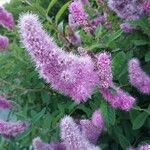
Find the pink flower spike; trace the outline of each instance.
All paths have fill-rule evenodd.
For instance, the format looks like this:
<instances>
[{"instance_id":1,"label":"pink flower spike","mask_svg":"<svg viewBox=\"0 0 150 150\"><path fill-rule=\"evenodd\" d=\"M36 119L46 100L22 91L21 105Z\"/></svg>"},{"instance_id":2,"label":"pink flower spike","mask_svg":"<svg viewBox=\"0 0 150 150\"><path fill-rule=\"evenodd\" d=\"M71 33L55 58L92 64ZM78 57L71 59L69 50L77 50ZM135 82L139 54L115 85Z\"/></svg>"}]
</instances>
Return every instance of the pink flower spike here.
<instances>
[{"instance_id":1,"label":"pink flower spike","mask_svg":"<svg viewBox=\"0 0 150 150\"><path fill-rule=\"evenodd\" d=\"M100 85L100 87L107 88L111 86L112 84L112 78L111 63L111 55L109 53L105 52L98 54L97 59L97 64L98 74Z\"/></svg>"},{"instance_id":2,"label":"pink flower spike","mask_svg":"<svg viewBox=\"0 0 150 150\"><path fill-rule=\"evenodd\" d=\"M6 10L2 7L0 7L0 25L1 25L6 28L11 30L12 29L14 28L14 20L12 14Z\"/></svg>"},{"instance_id":3,"label":"pink flower spike","mask_svg":"<svg viewBox=\"0 0 150 150\"><path fill-rule=\"evenodd\" d=\"M68 53L64 51L56 45L52 38L48 36L48 35L43 29L41 24L38 19L37 15L27 13L20 16L19 25L22 42L25 47L27 51L30 55L36 66L36 68L39 72L40 76L41 77L45 79L47 83L49 83L53 89L57 90L61 93L65 95L70 96L75 102L79 104L79 103L87 101L90 96L91 96L97 82L97 75L94 70L94 64L92 60L89 56L79 56L75 55L72 53Z\"/></svg>"},{"instance_id":4,"label":"pink flower spike","mask_svg":"<svg viewBox=\"0 0 150 150\"><path fill-rule=\"evenodd\" d=\"M80 124L82 135L88 139L88 141L94 144L96 144L99 137L101 133L101 129L96 127L92 122L91 120L83 119L84 120L80 120Z\"/></svg>"},{"instance_id":5,"label":"pink flower spike","mask_svg":"<svg viewBox=\"0 0 150 150\"><path fill-rule=\"evenodd\" d=\"M0 98L0 108L3 109L8 109L12 108L12 104L7 100L3 97L1 95Z\"/></svg>"},{"instance_id":6,"label":"pink flower spike","mask_svg":"<svg viewBox=\"0 0 150 150\"><path fill-rule=\"evenodd\" d=\"M60 124L61 134L61 138L66 147L66 150L99 150L101 149L97 147L90 143L83 135L80 130L78 126L73 120L71 117L67 116L63 118L62 119Z\"/></svg>"},{"instance_id":7,"label":"pink flower spike","mask_svg":"<svg viewBox=\"0 0 150 150\"><path fill-rule=\"evenodd\" d=\"M132 85L138 89L140 91L145 94L150 94L150 76L147 75L142 69L140 65L140 63L138 59L134 58L130 60L128 64L129 80L131 84Z\"/></svg>"},{"instance_id":8,"label":"pink flower spike","mask_svg":"<svg viewBox=\"0 0 150 150\"><path fill-rule=\"evenodd\" d=\"M106 101L108 101L109 104L114 108L123 109L121 110L129 111L133 106L135 102L135 98L129 95L129 94L114 86L115 93L114 93L108 89L102 88L101 87L100 92Z\"/></svg>"},{"instance_id":9,"label":"pink flower spike","mask_svg":"<svg viewBox=\"0 0 150 150\"><path fill-rule=\"evenodd\" d=\"M101 130L99 131L102 131L104 127L104 123L101 111L99 110L98 110L94 111L94 113L92 115L92 123L99 129Z\"/></svg>"},{"instance_id":10,"label":"pink flower spike","mask_svg":"<svg viewBox=\"0 0 150 150\"><path fill-rule=\"evenodd\" d=\"M33 142L32 146L33 144L33 149L36 150L66 150L64 145L62 143L54 142L53 142L49 144L43 142L40 138L41 137L36 137L38 138L34 138L32 144Z\"/></svg>"},{"instance_id":11,"label":"pink flower spike","mask_svg":"<svg viewBox=\"0 0 150 150\"><path fill-rule=\"evenodd\" d=\"M9 39L5 36L0 35L0 51L7 49L9 44Z\"/></svg>"},{"instance_id":12,"label":"pink flower spike","mask_svg":"<svg viewBox=\"0 0 150 150\"><path fill-rule=\"evenodd\" d=\"M25 123L20 121L16 122L7 122L0 120L0 134L7 138L14 137L19 134L23 132L27 127L27 123L26 125Z\"/></svg>"},{"instance_id":13,"label":"pink flower spike","mask_svg":"<svg viewBox=\"0 0 150 150\"><path fill-rule=\"evenodd\" d=\"M86 31L84 32L90 33L92 29L90 23L88 22L90 22L88 18L88 16L85 12L82 4L80 1L73 1L69 6L69 11L71 14L76 23L80 26L84 28L83 29Z\"/></svg>"}]
</instances>

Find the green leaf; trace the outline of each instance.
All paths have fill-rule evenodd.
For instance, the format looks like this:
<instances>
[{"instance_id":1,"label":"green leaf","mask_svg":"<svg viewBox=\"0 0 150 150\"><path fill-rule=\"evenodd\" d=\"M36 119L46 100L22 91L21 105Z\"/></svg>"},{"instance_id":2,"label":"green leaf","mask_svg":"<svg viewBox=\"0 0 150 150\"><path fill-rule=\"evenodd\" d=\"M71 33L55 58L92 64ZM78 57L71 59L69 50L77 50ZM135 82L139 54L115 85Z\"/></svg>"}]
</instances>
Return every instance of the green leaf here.
<instances>
[{"instance_id":1,"label":"green leaf","mask_svg":"<svg viewBox=\"0 0 150 150\"><path fill-rule=\"evenodd\" d=\"M142 127L146 120L149 115L148 113L144 112L141 113L137 116L133 122L133 127L134 131L136 129L140 129L138 128Z\"/></svg>"},{"instance_id":2,"label":"green leaf","mask_svg":"<svg viewBox=\"0 0 150 150\"><path fill-rule=\"evenodd\" d=\"M148 62L150 61L150 51L148 51L145 55L145 61Z\"/></svg>"},{"instance_id":3,"label":"green leaf","mask_svg":"<svg viewBox=\"0 0 150 150\"><path fill-rule=\"evenodd\" d=\"M107 126L114 125L115 123L116 118L115 109L113 109L109 106L108 106L106 102L102 101L100 105L100 108L102 112L103 116Z\"/></svg>"},{"instance_id":4,"label":"green leaf","mask_svg":"<svg viewBox=\"0 0 150 150\"><path fill-rule=\"evenodd\" d=\"M47 15L48 13L51 9L57 2L59 0L51 0L51 1L48 6L47 11Z\"/></svg>"},{"instance_id":5,"label":"green leaf","mask_svg":"<svg viewBox=\"0 0 150 150\"><path fill-rule=\"evenodd\" d=\"M100 25L98 26L97 27L95 31L95 35L97 39L98 38L101 36L103 32L102 33L103 27L104 26Z\"/></svg>"},{"instance_id":6,"label":"green leaf","mask_svg":"<svg viewBox=\"0 0 150 150\"><path fill-rule=\"evenodd\" d=\"M16 138L16 141L22 140L23 139L27 136L32 132L32 128L31 127L29 128L22 133L17 136L16 136L15 140Z\"/></svg>"},{"instance_id":7,"label":"green leaf","mask_svg":"<svg viewBox=\"0 0 150 150\"><path fill-rule=\"evenodd\" d=\"M149 41L144 39L139 39L141 40L133 40L134 45L139 46L145 45L149 44Z\"/></svg>"},{"instance_id":8,"label":"green leaf","mask_svg":"<svg viewBox=\"0 0 150 150\"><path fill-rule=\"evenodd\" d=\"M121 73L122 72L125 65L126 59L126 55L123 51L118 53L117 53L113 59L112 62L112 67L113 75L116 77L118 77Z\"/></svg>"},{"instance_id":9,"label":"green leaf","mask_svg":"<svg viewBox=\"0 0 150 150\"><path fill-rule=\"evenodd\" d=\"M31 121L32 124L35 124L40 118L44 116L46 109L45 107L43 110L42 108L42 111L38 113L34 116L33 117Z\"/></svg>"},{"instance_id":10,"label":"green leaf","mask_svg":"<svg viewBox=\"0 0 150 150\"><path fill-rule=\"evenodd\" d=\"M50 97L48 93L49 92L41 92L41 96L43 103L49 104L50 102Z\"/></svg>"},{"instance_id":11,"label":"green leaf","mask_svg":"<svg viewBox=\"0 0 150 150\"><path fill-rule=\"evenodd\" d=\"M56 15L55 20L56 24L57 24L59 20L64 13L67 9L70 3L70 1L68 2L61 7L61 8Z\"/></svg>"},{"instance_id":12,"label":"green leaf","mask_svg":"<svg viewBox=\"0 0 150 150\"><path fill-rule=\"evenodd\" d=\"M130 145L130 143L127 138L123 135L123 131L121 127L119 126L114 126L114 128L113 129L116 136L119 141L118 141L123 149L125 149L129 147Z\"/></svg>"},{"instance_id":13,"label":"green leaf","mask_svg":"<svg viewBox=\"0 0 150 150\"><path fill-rule=\"evenodd\" d=\"M144 33L148 34L150 32L148 26L149 28L148 18L147 17L143 17L143 18L137 20L133 20L129 21L130 24L136 27L139 26L141 27L144 32Z\"/></svg>"},{"instance_id":14,"label":"green leaf","mask_svg":"<svg viewBox=\"0 0 150 150\"><path fill-rule=\"evenodd\" d=\"M130 145L130 143L126 137L122 134L118 134L118 136L119 142L122 148L125 149L129 147Z\"/></svg>"},{"instance_id":15,"label":"green leaf","mask_svg":"<svg viewBox=\"0 0 150 150\"><path fill-rule=\"evenodd\" d=\"M106 44L108 48L110 46L112 42L113 42L118 38L121 36L122 32L122 30L119 30L113 33L111 34L113 35L110 35L108 40Z\"/></svg>"}]
</instances>

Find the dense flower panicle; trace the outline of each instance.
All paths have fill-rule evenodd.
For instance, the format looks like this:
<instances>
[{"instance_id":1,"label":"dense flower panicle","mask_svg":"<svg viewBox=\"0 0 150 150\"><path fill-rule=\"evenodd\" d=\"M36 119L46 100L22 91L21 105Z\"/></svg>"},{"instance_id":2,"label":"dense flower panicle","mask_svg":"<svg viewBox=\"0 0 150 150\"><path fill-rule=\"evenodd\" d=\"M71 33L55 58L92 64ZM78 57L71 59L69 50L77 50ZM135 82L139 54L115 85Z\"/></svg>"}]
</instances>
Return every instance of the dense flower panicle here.
<instances>
[{"instance_id":1,"label":"dense flower panicle","mask_svg":"<svg viewBox=\"0 0 150 150\"><path fill-rule=\"evenodd\" d=\"M78 25L74 19L72 15L73 14L69 14L68 19L68 23L69 27L72 27L70 28L75 29L77 26L78 28Z\"/></svg>"},{"instance_id":2,"label":"dense flower panicle","mask_svg":"<svg viewBox=\"0 0 150 150\"><path fill-rule=\"evenodd\" d=\"M0 51L3 50L7 49L9 44L9 39L5 36L0 35Z\"/></svg>"},{"instance_id":3,"label":"dense flower panicle","mask_svg":"<svg viewBox=\"0 0 150 150\"><path fill-rule=\"evenodd\" d=\"M127 93L118 88L114 87L115 93L114 93L108 89L104 88L102 88L101 87L100 92L106 101L108 101L109 104L114 108L118 108L123 110L128 111L132 108L134 103L135 103L135 98L131 96Z\"/></svg>"},{"instance_id":4,"label":"dense flower panicle","mask_svg":"<svg viewBox=\"0 0 150 150\"><path fill-rule=\"evenodd\" d=\"M71 117L68 116L64 117L61 121L60 125L61 133L61 137L66 147L66 150L99 150L101 149L97 147L90 143L83 135L80 130L78 126L73 120Z\"/></svg>"},{"instance_id":5,"label":"dense flower panicle","mask_svg":"<svg viewBox=\"0 0 150 150\"><path fill-rule=\"evenodd\" d=\"M41 139L39 138L41 137L36 137L38 138L34 138L33 141L33 149L36 150L66 150L64 145L61 143L53 142L49 144L45 143L43 143Z\"/></svg>"},{"instance_id":6,"label":"dense flower panicle","mask_svg":"<svg viewBox=\"0 0 150 150\"><path fill-rule=\"evenodd\" d=\"M0 25L1 25L6 28L9 29L13 29L14 27L14 20L12 14L6 10L2 7L0 7Z\"/></svg>"},{"instance_id":7,"label":"dense flower panicle","mask_svg":"<svg viewBox=\"0 0 150 150\"><path fill-rule=\"evenodd\" d=\"M50 38L42 28L42 26L38 20L38 16L31 14L25 14L20 16L19 27L22 40L22 42L27 50L31 56L36 65L36 67L40 74L40 76L44 78L47 82L51 84L52 87L62 93L71 97L77 103L79 103L87 100L91 95L97 81L97 76L94 71L94 65L90 57L86 56L84 57L80 57L71 53L64 52L63 50L56 45L52 38Z\"/></svg>"},{"instance_id":8,"label":"dense flower panicle","mask_svg":"<svg viewBox=\"0 0 150 150\"><path fill-rule=\"evenodd\" d=\"M112 84L112 78L111 63L111 58L110 54L106 53L108 52L104 52L100 54L97 56L97 66L99 79L100 85L100 87L107 88L111 86Z\"/></svg>"},{"instance_id":9,"label":"dense flower panicle","mask_svg":"<svg viewBox=\"0 0 150 150\"><path fill-rule=\"evenodd\" d=\"M50 148L50 144L43 143L41 139L39 138L41 137L36 137L38 138L34 138L33 141L33 149L36 150L53 150Z\"/></svg>"},{"instance_id":10,"label":"dense flower panicle","mask_svg":"<svg viewBox=\"0 0 150 150\"><path fill-rule=\"evenodd\" d=\"M138 147L138 150L150 150L150 144L144 144L146 145L142 145Z\"/></svg>"},{"instance_id":11,"label":"dense flower panicle","mask_svg":"<svg viewBox=\"0 0 150 150\"><path fill-rule=\"evenodd\" d=\"M85 5L89 3L89 1L87 0L80 0L83 5Z\"/></svg>"},{"instance_id":12,"label":"dense flower panicle","mask_svg":"<svg viewBox=\"0 0 150 150\"><path fill-rule=\"evenodd\" d=\"M69 11L71 14L76 23L80 26L83 27L86 32L90 33L92 29L90 26L90 25L89 21L88 16L85 12L83 6L80 1L73 1L69 6Z\"/></svg>"},{"instance_id":13,"label":"dense flower panicle","mask_svg":"<svg viewBox=\"0 0 150 150\"><path fill-rule=\"evenodd\" d=\"M10 109L12 106L12 104L2 96L0 96L0 108L5 109Z\"/></svg>"},{"instance_id":14,"label":"dense flower panicle","mask_svg":"<svg viewBox=\"0 0 150 150\"><path fill-rule=\"evenodd\" d=\"M91 120L83 119L85 120L80 120L80 124L82 135L88 139L88 141L94 144L96 144L97 141L100 135L102 130L101 129L101 128L96 127L92 122Z\"/></svg>"},{"instance_id":15,"label":"dense flower panicle","mask_svg":"<svg viewBox=\"0 0 150 150\"><path fill-rule=\"evenodd\" d=\"M120 23L120 28L126 33L131 33L132 32L134 28L128 23L122 23L121 25Z\"/></svg>"},{"instance_id":16,"label":"dense flower panicle","mask_svg":"<svg viewBox=\"0 0 150 150\"><path fill-rule=\"evenodd\" d=\"M112 29L112 23L107 21L105 24L104 24L106 29Z\"/></svg>"},{"instance_id":17,"label":"dense flower panicle","mask_svg":"<svg viewBox=\"0 0 150 150\"><path fill-rule=\"evenodd\" d=\"M130 147L126 150L137 150L135 148L131 147Z\"/></svg>"},{"instance_id":18,"label":"dense flower panicle","mask_svg":"<svg viewBox=\"0 0 150 150\"><path fill-rule=\"evenodd\" d=\"M130 60L128 64L129 80L130 83L140 91L143 93L148 94L150 93L150 76L147 75L142 69L140 65L140 63L138 59L134 58Z\"/></svg>"},{"instance_id":19,"label":"dense flower panicle","mask_svg":"<svg viewBox=\"0 0 150 150\"><path fill-rule=\"evenodd\" d=\"M150 144L146 144L144 145L140 145L136 148L133 148L131 147L126 150L150 150Z\"/></svg>"},{"instance_id":20,"label":"dense flower panicle","mask_svg":"<svg viewBox=\"0 0 150 150\"><path fill-rule=\"evenodd\" d=\"M143 3L142 1L132 0L109 0L108 2L108 6L115 12L116 12L118 16L124 19L131 20L139 19L140 17L144 15Z\"/></svg>"},{"instance_id":21,"label":"dense flower panicle","mask_svg":"<svg viewBox=\"0 0 150 150\"><path fill-rule=\"evenodd\" d=\"M150 1L149 0L145 0L144 4L143 5L144 9L149 16L150 14Z\"/></svg>"},{"instance_id":22,"label":"dense flower panicle","mask_svg":"<svg viewBox=\"0 0 150 150\"><path fill-rule=\"evenodd\" d=\"M75 32L71 29L73 28L69 28L69 26L67 31L68 33L68 37L66 38L70 41L69 42L76 46L80 46L81 45L81 41L80 34L77 32Z\"/></svg>"},{"instance_id":23,"label":"dense flower panicle","mask_svg":"<svg viewBox=\"0 0 150 150\"><path fill-rule=\"evenodd\" d=\"M27 123L26 125L25 123L20 121L16 122L7 122L0 120L0 134L7 138L14 137L19 134L23 132L27 127Z\"/></svg>"},{"instance_id":24,"label":"dense flower panicle","mask_svg":"<svg viewBox=\"0 0 150 150\"><path fill-rule=\"evenodd\" d=\"M99 25L106 23L105 22L105 17L103 16L99 16L95 18L91 21L91 24L94 29L95 28Z\"/></svg>"},{"instance_id":25,"label":"dense flower panicle","mask_svg":"<svg viewBox=\"0 0 150 150\"><path fill-rule=\"evenodd\" d=\"M104 127L104 123L101 111L99 110L98 110L94 111L94 113L92 115L92 121L93 125L94 125L102 131Z\"/></svg>"}]
</instances>

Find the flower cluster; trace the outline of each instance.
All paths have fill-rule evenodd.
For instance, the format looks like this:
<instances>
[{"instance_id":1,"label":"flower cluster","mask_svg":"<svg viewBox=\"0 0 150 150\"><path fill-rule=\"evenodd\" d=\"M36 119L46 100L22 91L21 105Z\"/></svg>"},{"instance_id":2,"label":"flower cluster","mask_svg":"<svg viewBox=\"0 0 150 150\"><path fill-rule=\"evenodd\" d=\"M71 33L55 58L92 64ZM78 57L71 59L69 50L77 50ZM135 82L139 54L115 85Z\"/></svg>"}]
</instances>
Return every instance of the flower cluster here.
<instances>
[{"instance_id":1,"label":"flower cluster","mask_svg":"<svg viewBox=\"0 0 150 150\"><path fill-rule=\"evenodd\" d=\"M24 131L27 127L27 125L23 122L20 121L16 122L6 122L2 120L0 120L0 134L4 136L6 138L14 137L15 136Z\"/></svg>"},{"instance_id":2,"label":"flower cluster","mask_svg":"<svg viewBox=\"0 0 150 150\"><path fill-rule=\"evenodd\" d=\"M81 44L81 40L80 36L78 32L74 32L74 30L70 27L68 27L67 30L67 38L70 43L76 46L80 46Z\"/></svg>"},{"instance_id":3,"label":"flower cluster","mask_svg":"<svg viewBox=\"0 0 150 150\"><path fill-rule=\"evenodd\" d=\"M145 145L141 145L136 148L131 148L133 147L127 149L130 150L149 150L150 148L150 144L143 144Z\"/></svg>"},{"instance_id":4,"label":"flower cluster","mask_svg":"<svg viewBox=\"0 0 150 150\"><path fill-rule=\"evenodd\" d=\"M89 150L99 150L101 149L97 147L89 142L83 135L80 130L78 126L73 120L72 118L67 116L68 117L64 117L61 121L60 125L61 133L61 139L63 140L66 147L66 150L86 150L84 149Z\"/></svg>"},{"instance_id":5,"label":"flower cluster","mask_svg":"<svg viewBox=\"0 0 150 150\"><path fill-rule=\"evenodd\" d=\"M33 146L34 150L80 150L99 150L101 149L95 146L95 145L104 127L104 124L100 110L96 110L93 114L92 116L92 120L84 119L78 121L78 123L75 122L71 117L67 116L61 119L60 126L61 134L60 134L62 142L51 142L50 144L44 143L43 144L42 140L38 137L33 140Z\"/></svg>"},{"instance_id":6,"label":"flower cluster","mask_svg":"<svg viewBox=\"0 0 150 150\"><path fill-rule=\"evenodd\" d=\"M8 138L14 137L20 133L21 133L27 128L27 124L23 122L20 121L16 122L9 122L1 120L0 121L0 133L3 137ZM0 108L3 109L11 109L12 107L11 103L4 98L5 97L0 96Z\"/></svg>"},{"instance_id":7,"label":"flower cluster","mask_svg":"<svg viewBox=\"0 0 150 150\"><path fill-rule=\"evenodd\" d=\"M147 15L150 15L150 1L149 0L145 0L144 4L143 5L145 11Z\"/></svg>"},{"instance_id":8,"label":"flower cluster","mask_svg":"<svg viewBox=\"0 0 150 150\"><path fill-rule=\"evenodd\" d=\"M20 17L19 26L22 39L22 42L27 50L31 56L40 74L40 76L44 78L47 82L51 84L52 87L62 93L71 97L77 103L84 102L90 97L95 86L99 84L101 89L100 91L106 100L110 102L113 107L118 108L125 110L129 110L132 106L135 100L135 99L130 96L126 93L120 89L113 86L116 91L117 95L112 95L108 88L113 85L112 81L111 64L110 55L106 52L97 55L97 72L95 69L94 62L90 56L86 55L82 56L78 56L71 53L66 53L55 44L52 38L47 35L42 28L37 16L32 14L25 14ZM111 96L112 100L106 96L109 93ZM117 100L117 105L116 103Z\"/></svg>"},{"instance_id":9,"label":"flower cluster","mask_svg":"<svg viewBox=\"0 0 150 150\"><path fill-rule=\"evenodd\" d=\"M150 93L150 76L147 75L142 69L140 65L140 63L138 59L134 58L130 60L128 64L129 80L130 83L140 91L143 93L148 94Z\"/></svg>"},{"instance_id":10,"label":"flower cluster","mask_svg":"<svg viewBox=\"0 0 150 150\"><path fill-rule=\"evenodd\" d=\"M37 16L33 14L24 14L20 16L19 24L20 32L23 44L31 56L40 74L40 76L44 78L47 82L51 84L52 87L62 93L71 97L77 103L81 103L79 102L85 101L90 97L97 81L97 76L94 71L94 64L90 57L88 56L83 56L85 57L75 55L71 53L68 53L64 51L56 45L52 38L50 38L42 28L42 26L38 20Z\"/></svg>"},{"instance_id":11,"label":"flower cluster","mask_svg":"<svg viewBox=\"0 0 150 150\"><path fill-rule=\"evenodd\" d=\"M109 0L108 2L108 6L115 12L116 12L118 16L124 19L131 20L139 19L140 17L144 15L143 2L142 0L141 1L133 0Z\"/></svg>"},{"instance_id":12,"label":"flower cluster","mask_svg":"<svg viewBox=\"0 0 150 150\"><path fill-rule=\"evenodd\" d=\"M93 114L91 120L87 119L84 119L80 120L78 124L82 133L91 143L96 144L97 141L104 128L104 124L101 112L99 111L101 110L96 110Z\"/></svg>"},{"instance_id":13,"label":"flower cluster","mask_svg":"<svg viewBox=\"0 0 150 150\"><path fill-rule=\"evenodd\" d=\"M10 13L2 7L0 7L0 25L1 25L5 28L9 29L13 29L14 27L14 22L12 14ZM9 39L5 36L0 35L0 51L3 50L7 49L9 44Z\"/></svg>"},{"instance_id":14,"label":"flower cluster","mask_svg":"<svg viewBox=\"0 0 150 150\"><path fill-rule=\"evenodd\" d=\"M114 86L113 87L112 91L111 89L102 88L101 87L100 92L106 101L108 101L109 104L114 108L118 108L123 110L128 111L132 108L134 103L135 103L135 98L134 98L127 93L121 90L121 89Z\"/></svg>"},{"instance_id":15,"label":"flower cluster","mask_svg":"<svg viewBox=\"0 0 150 150\"><path fill-rule=\"evenodd\" d=\"M120 28L126 33L128 33L132 32L134 28L128 23L122 23L121 25L120 23Z\"/></svg>"},{"instance_id":16,"label":"flower cluster","mask_svg":"<svg viewBox=\"0 0 150 150\"><path fill-rule=\"evenodd\" d=\"M84 10L82 3L79 1L73 1L69 6L69 11L75 21L79 26L84 27L82 28L86 31L84 32L90 33L92 29L90 23L88 16Z\"/></svg>"},{"instance_id":17,"label":"flower cluster","mask_svg":"<svg viewBox=\"0 0 150 150\"><path fill-rule=\"evenodd\" d=\"M38 138L33 139L33 146L34 150L66 150L65 145L63 143L59 143L55 142L48 144L43 142L40 138L41 137L36 137Z\"/></svg>"},{"instance_id":18,"label":"flower cluster","mask_svg":"<svg viewBox=\"0 0 150 150\"><path fill-rule=\"evenodd\" d=\"M0 51L3 50L7 49L9 44L9 39L5 36L0 35Z\"/></svg>"},{"instance_id":19,"label":"flower cluster","mask_svg":"<svg viewBox=\"0 0 150 150\"><path fill-rule=\"evenodd\" d=\"M104 53L100 53L97 57L97 66L99 79L100 85L100 87L107 88L109 88L111 86L112 82L112 76L111 65L111 61L110 57L111 58L110 54L106 53L108 52L102 52Z\"/></svg>"},{"instance_id":20,"label":"flower cluster","mask_svg":"<svg viewBox=\"0 0 150 150\"><path fill-rule=\"evenodd\" d=\"M0 7L0 25L1 25L6 28L9 29L13 29L14 27L14 20L12 14L7 11L2 7Z\"/></svg>"},{"instance_id":21,"label":"flower cluster","mask_svg":"<svg viewBox=\"0 0 150 150\"><path fill-rule=\"evenodd\" d=\"M2 96L0 96L0 108L3 109L10 109L12 107L11 103Z\"/></svg>"},{"instance_id":22,"label":"flower cluster","mask_svg":"<svg viewBox=\"0 0 150 150\"><path fill-rule=\"evenodd\" d=\"M132 107L135 101L135 99L127 93L122 90L114 85L113 81L112 80L111 60L110 54L106 52L102 52L104 53L99 54L97 58L97 65L98 73L100 84L100 92L104 98L113 108L118 108L127 111ZM111 89L112 87L112 91ZM113 92L114 90L114 94Z\"/></svg>"}]
</instances>

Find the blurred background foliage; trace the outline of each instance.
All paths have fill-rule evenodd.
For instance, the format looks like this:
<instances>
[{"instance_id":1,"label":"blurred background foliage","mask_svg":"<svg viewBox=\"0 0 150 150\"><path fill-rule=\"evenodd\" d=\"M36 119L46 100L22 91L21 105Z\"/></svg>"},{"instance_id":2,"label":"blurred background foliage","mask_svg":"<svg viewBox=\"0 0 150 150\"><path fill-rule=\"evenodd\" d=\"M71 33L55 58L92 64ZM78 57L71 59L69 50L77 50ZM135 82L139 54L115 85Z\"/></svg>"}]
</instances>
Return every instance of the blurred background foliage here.
<instances>
[{"instance_id":1,"label":"blurred background foliage","mask_svg":"<svg viewBox=\"0 0 150 150\"><path fill-rule=\"evenodd\" d=\"M140 29L128 34L123 33L119 28L120 21L114 13L110 12L109 19L112 23L112 29L108 30L102 25L97 27L93 37L88 35L81 29L80 34L82 41L82 46L86 49L95 53L106 50L112 52L112 65L114 82L134 96L137 100L135 107L129 112L125 112L112 109L103 99L97 90L95 90L91 98L84 104L77 105L68 97L62 95L51 89L49 85L47 85L43 79L40 79L38 73L24 49L20 41L17 24L17 21L20 14L24 12L32 12L38 14L42 22L45 29L50 35L54 37L55 41L62 47L67 46L60 39L61 35L65 36L66 28L68 20L68 6L71 1L65 0L12 0L10 3L5 5L6 9L13 13L16 22L16 28L12 31L8 31L0 27L0 33L9 37L10 43L8 50L0 54L0 94L6 96L8 99L13 101L14 108L13 113L16 115L17 119L26 120L30 125L28 129L23 133L15 138L10 140L6 140L0 137L0 149L7 150L26 150L31 149L32 138L39 136L46 142L54 140L59 140L59 120L65 115L70 115L76 118L90 118L93 111L98 108L101 108L105 122L107 130L101 137L98 144L105 150L118 150L125 149L131 145L136 146L139 144L146 142L150 142L150 96L143 95L130 85L128 81L127 64L128 60L134 57L139 58L145 71L150 74L150 31L147 18L142 18L139 20L130 22L133 26L138 26ZM95 1L91 0L93 7L97 8ZM101 11L100 6L97 10Z\"/></svg>"}]
</instances>

